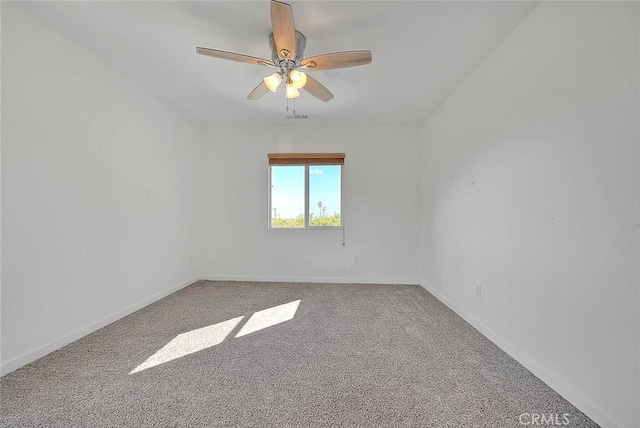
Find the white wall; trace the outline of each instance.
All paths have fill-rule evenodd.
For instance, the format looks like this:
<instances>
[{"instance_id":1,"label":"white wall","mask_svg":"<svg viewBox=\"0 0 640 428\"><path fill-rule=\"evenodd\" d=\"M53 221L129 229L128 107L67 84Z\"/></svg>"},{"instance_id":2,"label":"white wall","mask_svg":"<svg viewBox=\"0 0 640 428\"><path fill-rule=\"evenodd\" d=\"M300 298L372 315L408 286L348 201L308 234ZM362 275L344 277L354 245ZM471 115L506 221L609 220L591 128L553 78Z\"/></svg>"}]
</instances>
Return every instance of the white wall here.
<instances>
[{"instance_id":1,"label":"white wall","mask_svg":"<svg viewBox=\"0 0 640 428\"><path fill-rule=\"evenodd\" d=\"M638 4L605 2L543 2L427 120L423 129L421 266L422 284L603 426L639 427L639 392L638 247L639 145L638 122ZM476 283L482 283L482 297L476 297Z\"/></svg>"},{"instance_id":2,"label":"white wall","mask_svg":"<svg viewBox=\"0 0 640 428\"><path fill-rule=\"evenodd\" d=\"M190 259L195 250L193 243L195 216L193 200L196 142L191 127L173 112L77 44L46 25L18 4L4 2L2 8L2 370L6 372L49 352L132 310L193 278L196 273Z\"/></svg>"},{"instance_id":3,"label":"white wall","mask_svg":"<svg viewBox=\"0 0 640 428\"><path fill-rule=\"evenodd\" d=\"M542 3L522 24L428 119L421 135L413 126L323 127L303 122L284 127L208 128L195 131L175 113L87 51L33 17L17 3L2 4L2 372L6 372L76 338L185 283L195 275L235 279L421 283L604 426L639 426L639 419L638 218L638 5L631 3ZM346 245L342 247L342 231L267 230L267 153L277 151L346 151L344 212ZM483 284L482 298L475 297L476 283Z\"/></svg>"},{"instance_id":4,"label":"white wall","mask_svg":"<svg viewBox=\"0 0 640 428\"><path fill-rule=\"evenodd\" d=\"M291 122L290 126L283 127L208 129L202 131L200 194L202 274L208 278L405 283L418 283L419 128L407 126L341 127L319 127L310 123ZM342 246L342 232L335 230L268 230L267 153L278 151L311 152L345 152L344 183L344 215L346 246ZM355 255L359 257L359 264L353 264Z\"/></svg>"}]
</instances>

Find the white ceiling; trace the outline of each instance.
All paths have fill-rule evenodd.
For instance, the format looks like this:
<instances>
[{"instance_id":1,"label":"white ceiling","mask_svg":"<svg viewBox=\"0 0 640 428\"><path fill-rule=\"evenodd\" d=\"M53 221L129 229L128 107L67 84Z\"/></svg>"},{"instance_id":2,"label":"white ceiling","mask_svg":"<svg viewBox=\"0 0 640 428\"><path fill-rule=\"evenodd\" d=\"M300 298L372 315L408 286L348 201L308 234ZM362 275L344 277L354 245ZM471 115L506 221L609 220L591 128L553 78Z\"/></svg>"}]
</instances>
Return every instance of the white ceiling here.
<instances>
[{"instance_id":1,"label":"white ceiling","mask_svg":"<svg viewBox=\"0 0 640 428\"><path fill-rule=\"evenodd\" d=\"M312 74L336 96L326 104L304 92L296 101L297 113L310 113L313 123L413 123L423 120L533 9L538 2L456 2L292 1L296 26L307 38L305 57L342 50L371 49L373 54L373 64L353 68L317 71ZM133 2L28 2L27 7L55 27L92 51L110 65L121 71L190 119L201 123L284 123L285 100L282 88L275 94L268 94L258 101L248 101L245 96L270 72L269 68L199 56L194 52L197 46L226 50L269 59L270 8L268 0L257 1Z\"/></svg>"}]
</instances>

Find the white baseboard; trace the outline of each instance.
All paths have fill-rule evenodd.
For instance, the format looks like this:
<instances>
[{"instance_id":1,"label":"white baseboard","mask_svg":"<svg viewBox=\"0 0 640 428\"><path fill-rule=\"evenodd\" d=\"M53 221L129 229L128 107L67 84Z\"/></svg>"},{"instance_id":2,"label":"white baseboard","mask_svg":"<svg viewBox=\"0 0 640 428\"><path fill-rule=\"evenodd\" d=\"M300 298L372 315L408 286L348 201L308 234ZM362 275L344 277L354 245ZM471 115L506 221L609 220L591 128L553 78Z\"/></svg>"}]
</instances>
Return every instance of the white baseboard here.
<instances>
[{"instance_id":1,"label":"white baseboard","mask_svg":"<svg viewBox=\"0 0 640 428\"><path fill-rule=\"evenodd\" d=\"M0 375L4 375L40 358L101 328L138 310L189 285L199 280L195 277L151 296L95 322L62 337L5 363L0 366Z\"/></svg>"},{"instance_id":2,"label":"white baseboard","mask_svg":"<svg viewBox=\"0 0 640 428\"><path fill-rule=\"evenodd\" d=\"M595 405L568 386L550 374L540 365L526 356L506 340L496 334L490 329L473 317L454 304L440 292L425 284L420 284L430 293L476 329L482 334L535 375L577 408L603 428L630 428L625 426L614 418L602 411Z\"/></svg>"},{"instance_id":3,"label":"white baseboard","mask_svg":"<svg viewBox=\"0 0 640 428\"><path fill-rule=\"evenodd\" d=\"M329 283L352 284L374 284L397 285L418 285L419 281L414 278L351 278L329 277L283 277L261 276L231 275L202 275L199 279L215 281L237 281L260 282L287 282L310 283Z\"/></svg>"}]
</instances>

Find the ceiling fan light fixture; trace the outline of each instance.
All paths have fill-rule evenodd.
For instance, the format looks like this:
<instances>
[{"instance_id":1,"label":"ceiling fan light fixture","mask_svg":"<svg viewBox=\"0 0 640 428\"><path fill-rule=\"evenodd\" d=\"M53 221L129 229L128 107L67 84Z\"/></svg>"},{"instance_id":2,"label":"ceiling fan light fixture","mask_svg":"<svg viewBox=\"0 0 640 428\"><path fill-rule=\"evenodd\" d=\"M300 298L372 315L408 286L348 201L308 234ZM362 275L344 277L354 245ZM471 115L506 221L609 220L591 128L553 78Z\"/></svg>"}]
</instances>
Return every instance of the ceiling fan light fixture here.
<instances>
[{"instance_id":1,"label":"ceiling fan light fixture","mask_svg":"<svg viewBox=\"0 0 640 428\"><path fill-rule=\"evenodd\" d=\"M296 87L291 83L287 83L286 86L286 95L285 93L286 98L291 99L296 98L301 95L300 94L300 93Z\"/></svg>"},{"instance_id":2,"label":"ceiling fan light fixture","mask_svg":"<svg viewBox=\"0 0 640 428\"><path fill-rule=\"evenodd\" d=\"M290 72L289 77L292 81L292 85L297 89L301 89L302 88L306 85L307 81L307 76L304 72L296 71L298 70L294 70Z\"/></svg>"},{"instance_id":3,"label":"ceiling fan light fixture","mask_svg":"<svg viewBox=\"0 0 640 428\"><path fill-rule=\"evenodd\" d=\"M277 89L282 80L282 79L281 75L277 72L271 75L264 78L263 80L267 87L271 92L275 92Z\"/></svg>"},{"instance_id":4,"label":"ceiling fan light fixture","mask_svg":"<svg viewBox=\"0 0 640 428\"><path fill-rule=\"evenodd\" d=\"M322 54L311 57L304 57L304 52L306 45L306 36L295 28L292 6L282 0L270 0L271 22L271 32L269 36L270 60L252 56L222 50L200 47L196 47L197 54L215 58L269 67L278 71L263 79L246 98L250 100L258 100L269 92L276 92L284 79L286 86L285 97L289 99L298 97L302 88L312 96L324 102L329 101L334 98L332 93L311 75L307 76L304 72L296 70L325 70L358 66L368 64L372 62L371 50L360 50L344 51Z\"/></svg>"}]
</instances>

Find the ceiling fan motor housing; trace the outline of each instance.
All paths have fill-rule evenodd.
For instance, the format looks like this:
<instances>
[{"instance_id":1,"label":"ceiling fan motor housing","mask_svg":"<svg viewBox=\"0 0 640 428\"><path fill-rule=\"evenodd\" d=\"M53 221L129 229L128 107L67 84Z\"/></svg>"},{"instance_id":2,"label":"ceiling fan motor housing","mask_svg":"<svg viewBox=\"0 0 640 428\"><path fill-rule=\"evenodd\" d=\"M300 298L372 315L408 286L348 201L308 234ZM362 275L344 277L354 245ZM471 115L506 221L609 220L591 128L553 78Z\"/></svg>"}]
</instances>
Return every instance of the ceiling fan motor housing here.
<instances>
[{"instance_id":1,"label":"ceiling fan motor housing","mask_svg":"<svg viewBox=\"0 0 640 428\"><path fill-rule=\"evenodd\" d=\"M296 50L295 55L283 60L279 58L274 39L273 33L270 33L269 38L269 43L272 54L272 60L275 65L280 65L284 61L289 61L293 62L296 67L300 65L300 61L301 61L303 57L303 53L306 46L306 37L300 32L296 30L295 32L296 36Z\"/></svg>"}]
</instances>

